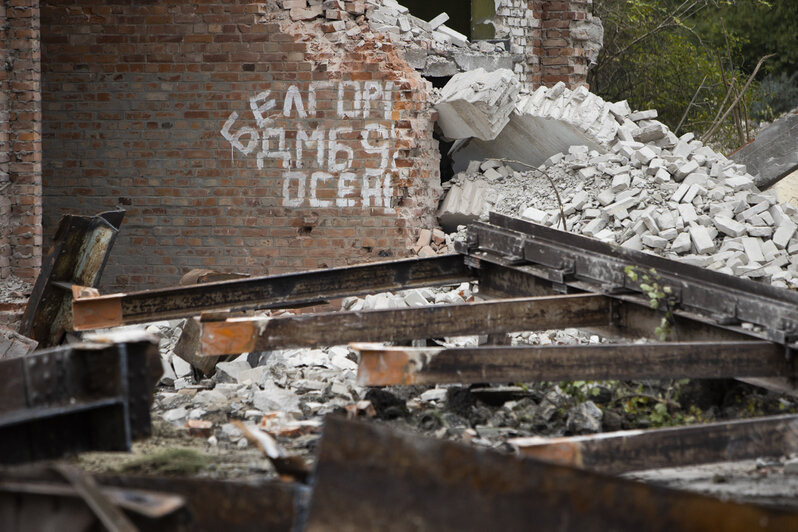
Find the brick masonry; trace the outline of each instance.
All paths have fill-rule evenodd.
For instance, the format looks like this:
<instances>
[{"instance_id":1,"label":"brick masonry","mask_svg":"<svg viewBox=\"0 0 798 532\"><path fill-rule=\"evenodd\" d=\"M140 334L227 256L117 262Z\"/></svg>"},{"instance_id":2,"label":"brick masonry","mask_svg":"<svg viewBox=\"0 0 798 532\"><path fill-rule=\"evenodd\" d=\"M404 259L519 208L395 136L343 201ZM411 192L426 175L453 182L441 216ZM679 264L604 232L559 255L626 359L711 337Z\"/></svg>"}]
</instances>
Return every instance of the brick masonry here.
<instances>
[{"instance_id":1,"label":"brick masonry","mask_svg":"<svg viewBox=\"0 0 798 532\"><path fill-rule=\"evenodd\" d=\"M0 324L13 326L19 318L24 302L19 302L5 291L9 284L32 283L38 274L41 260L42 231L41 224L41 119L39 14L38 1L5 0L0 3L0 292Z\"/></svg>"},{"instance_id":2,"label":"brick masonry","mask_svg":"<svg viewBox=\"0 0 798 532\"><path fill-rule=\"evenodd\" d=\"M42 7L44 229L50 236L64 213L92 214L122 206L129 212L104 275L104 291L172 285L192 267L262 274L335 266L406 256L420 229L434 226L440 187L438 146L433 137L430 85L409 65L389 35L373 33L367 22L368 3L311 1L139 2L76 0L44 0ZM569 34L576 23L586 18L590 2L546 2L503 0L510 10L498 9L497 19L512 35L513 45L527 60L518 69L528 84L583 83L585 59Z\"/></svg>"},{"instance_id":3,"label":"brick masonry","mask_svg":"<svg viewBox=\"0 0 798 532\"><path fill-rule=\"evenodd\" d=\"M52 231L61 215L68 212L92 213L122 206L128 214L104 276L106 290L174 284L189 268L205 268L261 274L336 266L405 255L415 227L433 225L435 207L440 194L437 146L432 137L429 85L401 59L389 41L373 35L361 43L325 33L325 21L293 22L270 11L268 4L239 1L220 2L139 3L45 2L43 8L45 229Z\"/></svg>"},{"instance_id":4,"label":"brick masonry","mask_svg":"<svg viewBox=\"0 0 798 532\"><path fill-rule=\"evenodd\" d=\"M509 39L514 53L523 54L525 61L516 63L514 69L526 86L533 90L542 85L550 87L561 81L571 88L586 84L587 71L590 63L596 56L600 48L602 35L600 22L591 15L592 0L563 1L559 2L536 0L499 0L497 7L497 35Z\"/></svg>"}]
</instances>

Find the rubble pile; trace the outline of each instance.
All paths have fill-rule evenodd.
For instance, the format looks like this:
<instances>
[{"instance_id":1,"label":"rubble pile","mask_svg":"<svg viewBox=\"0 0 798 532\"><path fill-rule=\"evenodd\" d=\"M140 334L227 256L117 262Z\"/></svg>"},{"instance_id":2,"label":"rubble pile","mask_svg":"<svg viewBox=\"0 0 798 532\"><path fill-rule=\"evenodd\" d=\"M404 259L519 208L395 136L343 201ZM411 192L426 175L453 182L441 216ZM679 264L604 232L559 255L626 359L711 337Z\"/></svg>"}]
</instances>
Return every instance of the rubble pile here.
<instances>
[{"instance_id":1,"label":"rubble pile","mask_svg":"<svg viewBox=\"0 0 798 532\"><path fill-rule=\"evenodd\" d=\"M783 288L798 288L798 209L789 204L781 204L773 191L760 192L743 165L734 163L694 138L691 132L678 138L656 119L656 111L632 112L626 103L602 104L590 114L572 102L587 100L560 86L550 89L540 88L532 97L541 104L536 112L550 116L582 116L582 128L597 141L589 145L572 145L563 153L552 154L538 169L521 171L500 160L474 161L451 181L449 192L440 207L439 220L446 230L494 211L524 218L536 223L562 228L560 208L547 176L552 179L561 197L566 229L630 249L645 251L736 276L761 280ZM615 125L601 125L603 116Z\"/></svg>"},{"instance_id":2,"label":"rubble pile","mask_svg":"<svg viewBox=\"0 0 798 532\"><path fill-rule=\"evenodd\" d=\"M154 417L174 430L203 439L207 446L217 449L236 449L249 447L246 436L235 423L242 422L251 430L258 429L272 436L287 451L310 457L321 430L323 416L330 413L403 420L416 428L439 437L463 440L487 447L500 447L508 438L538 434L560 435L602 431L603 412L591 401L587 404L574 398L552 383L531 389L517 386L490 388L475 392L456 386L420 386L379 389L360 386L356 383L357 355L344 345L315 349L292 349L240 355L233 360L219 363L212 378L202 378L172 352L182 329L182 321L151 323L146 331L159 338L165 373L155 394ZM467 282L456 286L418 289L348 298L343 301L342 308L353 311L464 303L474 301L476 288ZM574 329L511 333L511 344L550 345L554 344L599 343L600 338ZM486 338L469 336L435 339L436 344L446 347L477 346ZM620 419L609 414L606 429L620 428ZM604 395L595 394L593 400L600 401Z\"/></svg>"},{"instance_id":3,"label":"rubble pile","mask_svg":"<svg viewBox=\"0 0 798 532\"><path fill-rule=\"evenodd\" d=\"M656 141L656 134L667 132L667 128L656 120L656 110L632 114L626 102L610 103L591 93L584 86L571 91L561 82L551 88L542 86L533 93L521 95L517 100L508 124L495 139L488 141L477 138L462 139L450 150L454 171L465 170L470 161L492 158L502 158L515 160L537 167L552 155L565 151L571 145L586 145L592 150L603 152L609 150L616 138L624 140ZM668 136L668 141L675 140Z\"/></svg>"},{"instance_id":4,"label":"rubble pile","mask_svg":"<svg viewBox=\"0 0 798 532\"><path fill-rule=\"evenodd\" d=\"M428 22L412 15L408 8L393 0L277 0L292 22L318 21L320 30L328 40L335 42L344 39L356 39L368 31L385 35L393 43L401 46L405 58L412 68L426 76L437 77L446 77L480 67L492 70L499 68L513 68L514 60L504 43L485 41L470 43L468 37L445 25L450 18L443 12Z\"/></svg>"}]
</instances>

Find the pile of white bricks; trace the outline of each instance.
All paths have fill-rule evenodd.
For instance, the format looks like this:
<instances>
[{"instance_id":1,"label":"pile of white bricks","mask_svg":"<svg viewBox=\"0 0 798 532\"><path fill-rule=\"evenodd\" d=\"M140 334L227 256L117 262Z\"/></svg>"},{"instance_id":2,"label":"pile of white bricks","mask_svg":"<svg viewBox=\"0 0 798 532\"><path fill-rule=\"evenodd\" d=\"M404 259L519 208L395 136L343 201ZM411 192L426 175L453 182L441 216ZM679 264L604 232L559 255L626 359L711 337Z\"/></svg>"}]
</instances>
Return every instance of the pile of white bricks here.
<instances>
[{"instance_id":1,"label":"pile of white bricks","mask_svg":"<svg viewBox=\"0 0 798 532\"><path fill-rule=\"evenodd\" d=\"M615 133L611 141L604 135L594 137L603 150L577 144L549 158L539 169L552 178L560 193L567 230L627 248L649 252L735 276L760 280L782 288L798 288L798 208L778 202L775 192L758 190L745 168L704 145L690 133L678 138L656 119L656 111L631 112L625 102L603 105L592 114L586 114L584 123L599 124L602 115L615 121ZM481 209L470 202L462 208L480 212L483 219L490 210L522 217L540 224L561 228L561 213L550 184L539 171L522 172L496 160L471 163L467 171L453 178L449 194L467 187L481 189ZM461 213L459 206L445 198L439 216L442 222ZM551 98L540 98L547 107L546 115L566 114L569 103L562 99L557 111ZM606 132L608 126L602 126L597 131Z\"/></svg>"}]
</instances>

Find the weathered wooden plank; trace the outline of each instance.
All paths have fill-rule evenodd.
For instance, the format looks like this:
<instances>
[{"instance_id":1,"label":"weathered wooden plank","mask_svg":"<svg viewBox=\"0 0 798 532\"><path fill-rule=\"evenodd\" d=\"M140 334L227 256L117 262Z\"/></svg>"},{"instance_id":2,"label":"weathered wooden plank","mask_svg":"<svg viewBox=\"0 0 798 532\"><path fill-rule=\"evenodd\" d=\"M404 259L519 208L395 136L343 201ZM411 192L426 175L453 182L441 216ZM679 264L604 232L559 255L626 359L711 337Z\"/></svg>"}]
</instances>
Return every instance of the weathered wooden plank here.
<instances>
[{"instance_id":1,"label":"weathered wooden plank","mask_svg":"<svg viewBox=\"0 0 798 532\"><path fill-rule=\"evenodd\" d=\"M795 512L733 502L573 468L481 450L455 443L393 430L386 426L327 417L314 475L314 489L305 530L309 532L378 530L388 532L414 530L457 531L569 531L592 532L619 531L705 531L798 530L798 516Z\"/></svg>"},{"instance_id":2,"label":"weathered wooden plank","mask_svg":"<svg viewBox=\"0 0 798 532\"><path fill-rule=\"evenodd\" d=\"M337 268L218 282L80 299L73 300L73 324L75 331L193 316L209 310L241 308L284 308L312 303L320 303L334 298L418 287L451 284L470 280L473 276L460 255L447 255L438 257L409 259Z\"/></svg>"},{"instance_id":3,"label":"weathered wooden plank","mask_svg":"<svg viewBox=\"0 0 798 532\"><path fill-rule=\"evenodd\" d=\"M599 326L610 322L610 300L604 296L587 294L538 298L529 298L451 305L439 305L415 308L326 313L261 319L233 319L222 322L202 322L202 355L210 356L293 347L307 347L375 341L398 341L446 336L471 335L570 327Z\"/></svg>"},{"instance_id":4,"label":"weathered wooden plank","mask_svg":"<svg viewBox=\"0 0 798 532\"><path fill-rule=\"evenodd\" d=\"M452 349L388 347L360 343L351 346L360 353L358 380L360 385L395 385L447 383L504 382L670 378L714 378L795 376L793 364L786 360L781 346L767 342L752 341L748 342L705 342L539 346L459 348Z\"/></svg>"},{"instance_id":5,"label":"weathered wooden plank","mask_svg":"<svg viewBox=\"0 0 798 532\"><path fill-rule=\"evenodd\" d=\"M798 451L798 415L786 415L744 420L650 430L633 430L593 435L562 438L517 438L508 441L523 456L614 474L640 470L749 459L765 456L779 456Z\"/></svg>"}]
</instances>

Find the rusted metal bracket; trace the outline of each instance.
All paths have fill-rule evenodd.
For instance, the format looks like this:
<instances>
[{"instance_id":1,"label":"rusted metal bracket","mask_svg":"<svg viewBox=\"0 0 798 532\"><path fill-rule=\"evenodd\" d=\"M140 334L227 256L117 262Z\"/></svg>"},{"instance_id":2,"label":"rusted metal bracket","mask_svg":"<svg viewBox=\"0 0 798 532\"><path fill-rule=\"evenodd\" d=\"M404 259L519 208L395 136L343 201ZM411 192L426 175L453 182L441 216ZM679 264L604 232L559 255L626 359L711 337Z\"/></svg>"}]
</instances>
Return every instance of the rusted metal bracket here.
<instances>
[{"instance_id":1,"label":"rusted metal bracket","mask_svg":"<svg viewBox=\"0 0 798 532\"><path fill-rule=\"evenodd\" d=\"M124 211L110 211L94 216L67 215L62 218L51 249L44 261L23 317L19 333L38 341L40 349L60 345L65 333L71 329L71 305L73 297L72 285L96 288L124 217Z\"/></svg>"},{"instance_id":2,"label":"rusted metal bracket","mask_svg":"<svg viewBox=\"0 0 798 532\"><path fill-rule=\"evenodd\" d=\"M9 464L58 457L65 454L88 450L129 450L132 440L150 435L150 411L153 389L162 372L157 346L144 340L110 345L94 344L56 348L35 353L22 358L0 361L0 381L3 385L0 403L0 463Z\"/></svg>"},{"instance_id":3,"label":"rusted metal bracket","mask_svg":"<svg viewBox=\"0 0 798 532\"><path fill-rule=\"evenodd\" d=\"M741 342L684 342L633 344L613 344L456 348L447 349L431 348L388 347L370 344L351 344L360 355L357 382L361 385L374 386L447 383L512 382L619 379L624 380L678 378L795 377L793 366L784 359L782 346L757 340Z\"/></svg>"},{"instance_id":4,"label":"rusted metal bracket","mask_svg":"<svg viewBox=\"0 0 798 532\"><path fill-rule=\"evenodd\" d=\"M199 322L202 329L201 351L204 357L294 347L313 347L325 344L346 344L352 342L401 341L449 336L486 334L571 327L603 326L610 323L610 299L600 295L585 294L581 295L516 299L452 305L438 305L416 308L328 313L258 319L247 318L226 320L221 322Z\"/></svg>"},{"instance_id":5,"label":"rusted metal bracket","mask_svg":"<svg viewBox=\"0 0 798 532\"><path fill-rule=\"evenodd\" d=\"M614 474L640 470L759 458L763 456L781 456L795 452L798 447L798 415L785 415L726 422L647 430L634 430L561 438L518 438L507 441L520 455L547 461Z\"/></svg>"},{"instance_id":6,"label":"rusted metal bracket","mask_svg":"<svg viewBox=\"0 0 798 532\"><path fill-rule=\"evenodd\" d=\"M798 512L732 502L553 464L480 450L454 443L391 430L385 426L328 417L320 445L306 530L312 532L335 530L345 532L368 530L392 531L425 530L466 532L492 530L510 531L555 530L588 532L623 531L705 531L798 530Z\"/></svg>"},{"instance_id":7,"label":"rusted metal bracket","mask_svg":"<svg viewBox=\"0 0 798 532\"><path fill-rule=\"evenodd\" d=\"M325 302L331 299L355 295L428 286L451 284L473 279L472 273L459 256L450 255L423 259L410 259L331 269L210 283L206 284L110 295L74 300L72 307L74 330L85 330L158 320L188 317L210 310L250 308L279 308Z\"/></svg>"}]
</instances>

